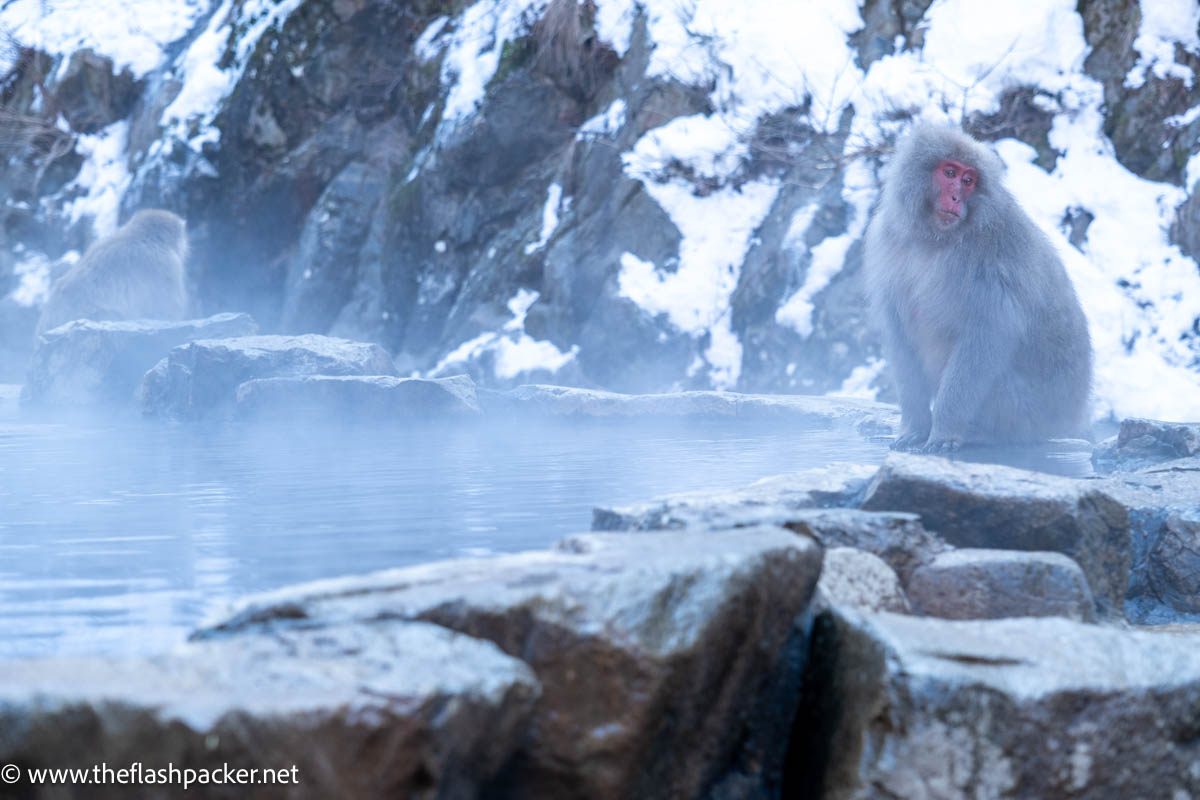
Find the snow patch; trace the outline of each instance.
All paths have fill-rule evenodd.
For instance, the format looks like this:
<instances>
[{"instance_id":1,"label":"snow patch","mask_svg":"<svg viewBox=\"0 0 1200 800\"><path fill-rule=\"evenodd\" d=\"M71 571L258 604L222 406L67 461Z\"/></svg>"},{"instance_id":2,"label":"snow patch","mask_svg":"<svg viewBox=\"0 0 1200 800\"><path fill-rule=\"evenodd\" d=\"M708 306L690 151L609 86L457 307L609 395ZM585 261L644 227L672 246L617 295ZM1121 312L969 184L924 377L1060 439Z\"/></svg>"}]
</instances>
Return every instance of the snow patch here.
<instances>
[{"instance_id":1,"label":"snow patch","mask_svg":"<svg viewBox=\"0 0 1200 800\"><path fill-rule=\"evenodd\" d=\"M539 239L535 242L528 244L523 251L527 256L545 247L559 224L558 210L563 203L562 192L562 186L557 182L550 185L547 192L547 198L543 210L543 221ZM566 208L570 203L570 198L566 199Z\"/></svg>"},{"instance_id":2,"label":"snow patch","mask_svg":"<svg viewBox=\"0 0 1200 800\"><path fill-rule=\"evenodd\" d=\"M1141 88L1150 72L1162 80L1171 77L1181 79L1190 89L1195 78L1193 71L1185 65L1177 63L1175 59L1175 47L1177 43L1194 53L1200 54L1200 5L1194 0L1156 0L1140 3L1141 20L1134 46L1140 56L1125 78L1124 85L1129 88Z\"/></svg>"}]
</instances>

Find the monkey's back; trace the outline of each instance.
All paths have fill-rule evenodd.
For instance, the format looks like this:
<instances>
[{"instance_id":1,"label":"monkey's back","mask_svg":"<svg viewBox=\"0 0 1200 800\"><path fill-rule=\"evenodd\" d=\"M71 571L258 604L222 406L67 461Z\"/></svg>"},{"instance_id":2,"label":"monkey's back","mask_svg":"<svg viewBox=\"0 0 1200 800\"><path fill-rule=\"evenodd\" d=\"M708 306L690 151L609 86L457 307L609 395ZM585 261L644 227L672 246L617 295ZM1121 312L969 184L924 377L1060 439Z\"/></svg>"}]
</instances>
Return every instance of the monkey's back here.
<instances>
[{"instance_id":1,"label":"monkey's back","mask_svg":"<svg viewBox=\"0 0 1200 800\"><path fill-rule=\"evenodd\" d=\"M148 319L179 320L186 317L188 303L183 256L186 252L186 244L171 245L161 236L141 236L137 227L131 224L94 243L80 260L55 282L43 307L37 328L38 334L77 319L109 320Z\"/></svg>"}]
</instances>

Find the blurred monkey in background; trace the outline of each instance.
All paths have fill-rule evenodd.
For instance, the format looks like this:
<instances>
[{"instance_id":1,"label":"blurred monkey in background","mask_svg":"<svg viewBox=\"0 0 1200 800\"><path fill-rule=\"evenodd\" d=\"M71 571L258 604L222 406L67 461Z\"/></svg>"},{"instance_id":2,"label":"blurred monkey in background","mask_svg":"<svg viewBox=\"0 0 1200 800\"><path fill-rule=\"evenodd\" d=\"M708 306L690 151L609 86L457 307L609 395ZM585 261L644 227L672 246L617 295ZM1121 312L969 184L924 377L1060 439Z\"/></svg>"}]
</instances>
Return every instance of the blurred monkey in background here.
<instances>
[{"instance_id":1,"label":"blurred monkey in background","mask_svg":"<svg viewBox=\"0 0 1200 800\"><path fill-rule=\"evenodd\" d=\"M185 222L179 215L163 210L140 210L116 232L93 243L80 260L52 285L36 329L38 336L53 328L76 319L111 320L148 319L183 320L188 312L185 266L188 248Z\"/></svg>"},{"instance_id":2,"label":"blurred monkey in background","mask_svg":"<svg viewBox=\"0 0 1200 800\"><path fill-rule=\"evenodd\" d=\"M1082 434L1087 430L1092 372L1092 349L1086 320L1072 284L1051 241L1024 212L1002 183L1003 164L991 150L957 129L923 124L904 137L885 173L881 199L869 225L864 250L864 276L873 320L883 334L884 354L897 387L902 414L901 429L893 448L937 453L953 451L965 443L1021 443Z\"/></svg>"}]
</instances>

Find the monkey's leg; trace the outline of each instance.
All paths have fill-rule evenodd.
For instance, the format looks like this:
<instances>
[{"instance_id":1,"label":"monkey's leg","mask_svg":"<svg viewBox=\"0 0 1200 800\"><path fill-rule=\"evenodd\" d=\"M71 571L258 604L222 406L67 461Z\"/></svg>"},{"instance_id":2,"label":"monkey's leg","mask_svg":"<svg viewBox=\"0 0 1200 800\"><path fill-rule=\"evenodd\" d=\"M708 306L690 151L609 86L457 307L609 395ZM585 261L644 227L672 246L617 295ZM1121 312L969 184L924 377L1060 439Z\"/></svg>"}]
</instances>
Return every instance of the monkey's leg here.
<instances>
[{"instance_id":1,"label":"monkey's leg","mask_svg":"<svg viewBox=\"0 0 1200 800\"><path fill-rule=\"evenodd\" d=\"M910 344L893 312L888 315L885 343L885 354L898 389L901 411L901 423L899 435L890 448L898 450L911 450L922 446L928 438L932 423L930 407L932 388L917 354Z\"/></svg>"},{"instance_id":2,"label":"monkey's leg","mask_svg":"<svg viewBox=\"0 0 1200 800\"><path fill-rule=\"evenodd\" d=\"M1000 376L1012 367L1012 359L1017 348L1018 336L1014 325L1005 324L1016 317L1001 312L992 325L975 324L967 327L951 353L933 401L931 430L923 451L929 453L953 452L961 446L978 415L985 406Z\"/></svg>"}]
</instances>

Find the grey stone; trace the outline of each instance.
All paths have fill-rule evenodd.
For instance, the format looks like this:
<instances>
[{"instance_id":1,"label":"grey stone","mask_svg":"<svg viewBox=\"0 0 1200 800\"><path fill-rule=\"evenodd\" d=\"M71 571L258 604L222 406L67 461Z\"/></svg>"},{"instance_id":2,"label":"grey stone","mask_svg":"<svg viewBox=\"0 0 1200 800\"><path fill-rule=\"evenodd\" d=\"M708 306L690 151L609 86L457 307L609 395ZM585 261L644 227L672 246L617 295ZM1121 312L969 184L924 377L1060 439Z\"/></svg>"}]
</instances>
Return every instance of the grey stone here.
<instances>
[{"instance_id":1,"label":"grey stone","mask_svg":"<svg viewBox=\"0 0 1200 800\"><path fill-rule=\"evenodd\" d=\"M856 464L838 464L825 468L816 468L795 473L764 478L741 490L722 492L705 491L674 494L651 502L619 507L598 507L593 509L592 530L656 530L686 528L725 528L762 522L784 523L791 518L796 509L846 505L863 490L877 470L872 466Z\"/></svg>"},{"instance_id":2,"label":"grey stone","mask_svg":"<svg viewBox=\"0 0 1200 800\"><path fill-rule=\"evenodd\" d=\"M384 376L319 376L254 379L242 384L237 389L236 416L244 418L272 418L306 416L359 422L410 421L478 416L480 411L473 382L466 375L439 379L399 378Z\"/></svg>"},{"instance_id":3,"label":"grey stone","mask_svg":"<svg viewBox=\"0 0 1200 800\"><path fill-rule=\"evenodd\" d=\"M789 514L784 527L813 537L826 548L849 547L868 552L880 558L897 573L902 583L906 583L914 569L950 548L939 536L926 530L916 515L905 513L866 512L854 509L798 510Z\"/></svg>"},{"instance_id":4,"label":"grey stone","mask_svg":"<svg viewBox=\"0 0 1200 800\"><path fill-rule=\"evenodd\" d=\"M230 415L234 407L238 386L253 379L318 375L351 375L396 376L395 367L389 355L378 345L315 335L293 336L266 335L219 340L199 340L173 349L144 376L139 392L143 415L169 419L190 420Z\"/></svg>"},{"instance_id":5,"label":"grey stone","mask_svg":"<svg viewBox=\"0 0 1200 800\"><path fill-rule=\"evenodd\" d=\"M1146 632L1083 624L1060 618L957 621L836 609L817 618L808 680L813 701L797 721L799 736L792 746L790 796L830 800L916 798L1182 798L1200 795L1200 742L1195 733L1200 713L1200 633Z\"/></svg>"},{"instance_id":6,"label":"grey stone","mask_svg":"<svg viewBox=\"0 0 1200 800\"><path fill-rule=\"evenodd\" d=\"M1100 472L1126 472L1139 470L1177 459L1200 455L1200 423L1172 423L1146 419L1131 418L1122 420L1118 434L1097 446L1092 461Z\"/></svg>"},{"instance_id":7,"label":"grey stone","mask_svg":"<svg viewBox=\"0 0 1200 800\"><path fill-rule=\"evenodd\" d=\"M144 660L88 660L0 661L0 762L36 769L105 765L115 770L138 763L149 769L213 770L223 781L223 767L286 770L285 783L265 782L247 786L194 784L187 794L203 797L415 797L474 798L510 757L540 690L527 665L502 653L493 645L425 623L385 621L316 631L279 631L271 637L249 635L188 644L169 654ZM108 784L66 787L43 785L39 796L130 797L131 785ZM182 796L183 785L142 786L146 796Z\"/></svg>"},{"instance_id":8,"label":"grey stone","mask_svg":"<svg viewBox=\"0 0 1200 800\"><path fill-rule=\"evenodd\" d=\"M1060 477L1000 466L957 462L936 457L894 453L889 456L867 490L861 508L872 510L905 511L920 514L922 525L956 547L1062 552L1076 561L1087 576L1100 617L1122 617L1130 566L1130 520L1126 508L1095 482Z\"/></svg>"},{"instance_id":9,"label":"grey stone","mask_svg":"<svg viewBox=\"0 0 1200 800\"><path fill-rule=\"evenodd\" d=\"M257 333L258 325L246 314L223 313L203 319L176 322L151 320L107 321L77 320L50 330L41 336L33 355L22 396L23 406L68 409L99 407L135 407L136 393L144 374L176 346L196 340L247 336Z\"/></svg>"},{"instance_id":10,"label":"grey stone","mask_svg":"<svg viewBox=\"0 0 1200 800\"><path fill-rule=\"evenodd\" d=\"M735 775L776 793L788 734L798 699L798 680L808 633L797 624L812 597L820 568L821 549L812 540L774 527L709 533L703 537L688 533L582 535L565 541L557 550L436 563L286 589L241 603L230 616L209 626L201 635L211 637L256 628L268 635L295 627L329 630L372 620L423 619L492 642L532 666L544 691L517 754L495 791L501 796L597 798L636 797L701 797L716 784Z\"/></svg>"},{"instance_id":11,"label":"grey stone","mask_svg":"<svg viewBox=\"0 0 1200 800\"><path fill-rule=\"evenodd\" d=\"M914 609L919 614L950 619L988 619L1012 617L1060 616L1079 621L1093 621L1094 603L1085 575L1074 561L1060 553L978 549L969 548L943 553L914 570L905 587Z\"/></svg>"},{"instance_id":12,"label":"grey stone","mask_svg":"<svg viewBox=\"0 0 1200 800\"><path fill-rule=\"evenodd\" d=\"M1200 544L1200 457L1192 456L1134 472L1118 473L1098 482L1101 489L1125 505L1130 520L1131 568L1125 611L1130 621L1154 624L1181 621L1200 621L1200 605L1197 601L1197 591L1200 587L1200 566L1195 555Z\"/></svg>"},{"instance_id":13,"label":"grey stone","mask_svg":"<svg viewBox=\"0 0 1200 800\"><path fill-rule=\"evenodd\" d=\"M823 610L832 605L847 606L868 611L887 611L899 613L909 613L912 608L895 572L879 557L867 552L847 547L836 547L826 550L814 605L814 610Z\"/></svg>"}]
</instances>

